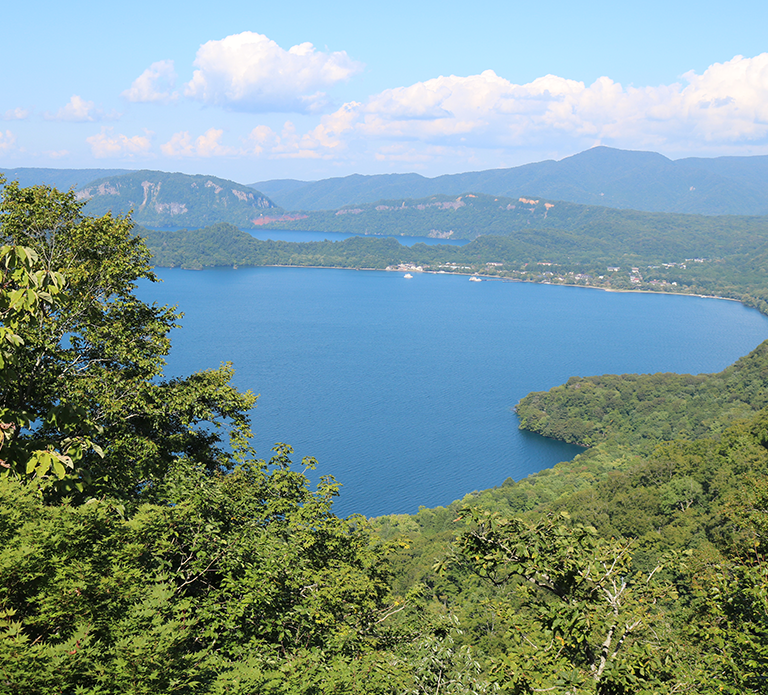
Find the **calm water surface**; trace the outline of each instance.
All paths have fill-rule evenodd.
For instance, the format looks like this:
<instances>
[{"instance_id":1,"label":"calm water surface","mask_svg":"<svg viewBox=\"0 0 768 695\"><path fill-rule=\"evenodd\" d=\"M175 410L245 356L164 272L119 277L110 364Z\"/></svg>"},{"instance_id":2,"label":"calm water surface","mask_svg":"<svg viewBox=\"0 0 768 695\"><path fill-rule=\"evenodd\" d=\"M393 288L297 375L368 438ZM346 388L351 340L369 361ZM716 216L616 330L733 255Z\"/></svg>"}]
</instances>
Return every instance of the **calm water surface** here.
<instances>
[{"instance_id":1,"label":"calm water surface","mask_svg":"<svg viewBox=\"0 0 768 695\"><path fill-rule=\"evenodd\" d=\"M472 491L499 485L509 476L518 479L573 456L579 449L520 431L512 407L530 391L549 389L575 375L663 372L697 373L719 371L768 338L768 318L735 302L683 296L625 293L521 283L469 282L466 276L418 274L408 281L401 273L289 268L191 270L159 269L162 284L140 286L142 299L177 305L185 314L182 329L175 330L167 374L179 375L233 361L236 386L262 394L252 418L258 455L268 457L275 441L288 442L300 456L314 455L320 463L313 477L332 473L343 486L336 513L374 515L417 511L418 507L446 504Z\"/></svg>"},{"instance_id":2,"label":"calm water surface","mask_svg":"<svg viewBox=\"0 0 768 695\"><path fill-rule=\"evenodd\" d=\"M361 235L349 233L335 232L309 231L279 230L265 229L242 229L259 240L287 241L291 242L332 241L338 241L354 237L360 237ZM396 236L383 236L377 238L395 238L402 246L412 246L417 243L423 243L429 245L447 245L460 246L470 243L466 240L444 239L438 239L426 237Z\"/></svg>"}]
</instances>

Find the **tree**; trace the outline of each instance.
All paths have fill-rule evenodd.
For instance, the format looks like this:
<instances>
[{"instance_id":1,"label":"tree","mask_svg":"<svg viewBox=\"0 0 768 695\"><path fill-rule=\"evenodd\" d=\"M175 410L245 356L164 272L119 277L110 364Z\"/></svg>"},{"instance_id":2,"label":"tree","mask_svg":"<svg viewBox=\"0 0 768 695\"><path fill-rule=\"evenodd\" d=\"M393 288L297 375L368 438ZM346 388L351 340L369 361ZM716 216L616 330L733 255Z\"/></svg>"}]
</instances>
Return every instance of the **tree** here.
<instances>
[{"instance_id":1,"label":"tree","mask_svg":"<svg viewBox=\"0 0 768 695\"><path fill-rule=\"evenodd\" d=\"M669 692L684 671L681 654L676 649L659 602L676 596L670 584L660 579L662 564L643 572L632 566L632 542L599 538L594 528L570 522L568 514L550 515L534 523L472 508L463 511L475 524L458 538L457 558L497 586L509 586L513 593L495 607L508 626L511 648L496 666L504 687L518 694L558 690L565 693L596 693L616 695L643 692Z\"/></svg>"},{"instance_id":2,"label":"tree","mask_svg":"<svg viewBox=\"0 0 768 695\"><path fill-rule=\"evenodd\" d=\"M32 270L38 257L30 248L3 246L0 250L0 361L0 392L5 395L18 384L24 382L25 374L20 370L21 364L20 355L25 345L21 335L30 324L40 319L43 305L53 303L53 298L63 287L63 277L59 274ZM65 464L71 464L71 457L51 449L19 452L18 434L21 428L30 424L27 412L4 403L5 407L0 410L0 454L5 457L0 462L0 470L5 474L9 473L20 458L26 470L38 470L42 476L52 469L59 478L63 478L66 470Z\"/></svg>"},{"instance_id":3,"label":"tree","mask_svg":"<svg viewBox=\"0 0 768 695\"><path fill-rule=\"evenodd\" d=\"M65 193L43 186L23 188L12 182L4 187L0 207L0 238L7 248L3 251L3 322L6 347L12 345L12 359L5 359L1 369L0 419L5 425L5 470L18 476L33 475L41 485L49 472L55 473L56 489L73 494L87 485L89 495L114 495L128 500L150 495L175 459L184 455L211 470L234 463L221 441L221 428L228 427L235 440L248 437L248 411L256 400L250 392L240 393L230 383L232 368L227 365L182 379L162 380L164 358L171 346L167 334L181 316L171 308L143 303L134 294L137 279L157 280L149 265L150 255L142 240L134 235L131 219L107 215L97 218L87 217L72 191Z\"/></svg>"},{"instance_id":4,"label":"tree","mask_svg":"<svg viewBox=\"0 0 768 695\"><path fill-rule=\"evenodd\" d=\"M768 544L768 484L763 476L747 480L725 507L720 522L733 536L725 554L718 562L702 563L690 577L693 597L688 635L708 656L702 667L704 677L716 691L735 695L745 693L768 693L768 562L765 557ZM768 445L768 413L763 410L755 422L754 431L763 447Z\"/></svg>"}]
</instances>

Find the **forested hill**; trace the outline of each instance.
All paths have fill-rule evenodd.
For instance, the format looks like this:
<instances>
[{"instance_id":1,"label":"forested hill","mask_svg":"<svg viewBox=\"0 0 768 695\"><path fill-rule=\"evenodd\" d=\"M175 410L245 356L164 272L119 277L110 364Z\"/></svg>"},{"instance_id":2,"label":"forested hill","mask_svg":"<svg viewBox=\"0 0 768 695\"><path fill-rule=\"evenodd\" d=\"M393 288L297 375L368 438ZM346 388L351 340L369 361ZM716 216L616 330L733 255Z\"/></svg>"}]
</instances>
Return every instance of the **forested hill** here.
<instances>
[{"instance_id":1,"label":"forested hill","mask_svg":"<svg viewBox=\"0 0 768 695\"><path fill-rule=\"evenodd\" d=\"M756 412L768 406L768 340L720 373L699 375L661 374L634 374L573 377L565 384L547 391L528 394L516 407L522 429L583 446L592 446L609 438L638 447L651 448L660 442L680 438L693 439L718 436L726 426L741 418L752 417Z\"/></svg>"},{"instance_id":2,"label":"forested hill","mask_svg":"<svg viewBox=\"0 0 768 695\"><path fill-rule=\"evenodd\" d=\"M515 204L505 199L477 195L473 197L427 199L441 205L409 201L404 207L386 206L383 211L368 205L367 212L340 214L316 213L325 220L339 223L339 229L365 231L365 220L382 220L376 231L416 230L402 222L422 220L422 232L433 223L454 231L464 220L468 234L483 226L504 236L479 236L465 246L416 244L407 248L391 238L361 237L338 241L295 243L258 240L231 225L218 225L191 231L169 232L142 230L158 266L189 267L287 265L377 269L396 268L406 265L426 271L476 273L517 280L582 285L618 290L637 289L723 296L739 300L768 313L768 222L767 218L712 217L643 213L529 200Z\"/></svg>"},{"instance_id":3,"label":"forested hill","mask_svg":"<svg viewBox=\"0 0 768 695\"><path fill-rule=\"evenodd\" d=\"M225 222L251 228L262 216L264 212L275 208L274 203L262 194L248 187L211 176L175 174L151 171L139 171L96 180L77 191L78 199L87 201L86 210L91 215L102 215L110 211L114 214L126 214L131 212L135 222L145 225L163 227L199 227L220 222Z\"/></svg>"},{"instance_id":4,"label":"forested hill","mask_svg":"<svg viewBox=\"0 0 768 695\"><path fill-rule=\"evenodd\" d=\"M768 215L768 156L670 159L653 152L626 151L604 147L597 147L558 161L549 160L506 169L496 169L426 178L416 173L365 175L359 174L310 182L287 179L266 180L245 186L208 177L224 188L254 189L288 211L331 210L385 200L422 198L437 195L458 196L467 192L482 193L493 196L539 198L624 209L709 215ZM45 184L62 188L86 189L106 178L136 174L127 170L17 168L0 170L9 181L18 180L22 185ZM223 221L242 224L233 218L222 216L215 219L210 217L202 224ZM185 222L183 226L202 226L197 222ZM146 224L160 224L143 218L138 220ZM166 221L159 226L179 226Z\"/></svg>"},{"instance_id":5,"label":"forested hill","mask_svg":"<svg viewBox=\"0 0 768 695\"><path fill-rule=\"evenodd\" d=\"M456 196L468 191L512 197L540 197L584 204L650 211L714 215L728 214L749 215L768 215L768 156L704 158L689 158L673 161L657 153L619 150L600 146L558 161L550 160L507 169L497 169L427 178L414 173L402 174L358 175L307 182L286 180L262 181L251 185L271 197L278 205L290 210L325 210L373 202L384 199L417 198L440 194Z\"/></svg>"},{"instance_id":6,"label":"forested hill","mask_svg":"<svg viewBox=\"0 0 768 695\"><path fill-rule=\"evenodd\" d=\"M573 246L576 253L589 248L590 253L620 247L643 256L713 256L740 245L752 249L768 237L768 217L713 216L641 212L537 198L509 198L472 193L457 196L435 195L427 198L387 200L333 210L293 214L269 213L260 218L260 226L278 229L350 233L368 235L413 236L458 239L473 239L481 235L509 236L520 230L567 230L582 238Z\"/></svg>"},{"instance_id":7,"label":"forested hill","mask_svg":"<svg viewBox=\"0 0 768 695\"><path fill-rule=\"evenodd\" d=\"M768 342L719 374L694 377L673 374L573 379L544 397L536 393L522 401L530 411L534 401L566 426L550 433L568 439L583 422L593 431L592 447L574 459L516 482L509 479L496 488L470 494L447 507L423 508L415 515L392 515L373 520L384 539L408 538L395 563L396 587L423 585L438 604L454 611L464 631L458 642L488 651L505 687L514 692L561 692L564 682L579 684L569 692L664 693L766 693L765 673L768 666L768 573L765 550L768 540L768 411L764 409L768 379ZM581 677L599 657L599 646L614 640L616 629L623 635L609 656L622 687L590 690ZM630 663L644 649L640 662Z\"/></svg>"}]
</instances>

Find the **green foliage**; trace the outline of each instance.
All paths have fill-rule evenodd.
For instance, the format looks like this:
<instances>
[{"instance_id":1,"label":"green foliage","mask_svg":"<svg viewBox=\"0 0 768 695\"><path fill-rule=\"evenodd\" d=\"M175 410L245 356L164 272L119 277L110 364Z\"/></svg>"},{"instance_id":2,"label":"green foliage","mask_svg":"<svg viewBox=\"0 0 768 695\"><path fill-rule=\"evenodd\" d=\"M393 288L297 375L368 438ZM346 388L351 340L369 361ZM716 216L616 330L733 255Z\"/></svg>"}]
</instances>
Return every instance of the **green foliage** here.
<instances>
[{"instance_id":1,"label":"green foliage","mask_svg":"<svg viewBox=\"0 0 768 695\"><path fill-rule=\"evenodd\" d=\"M721 693L763 693L767 691L766 675L768 668L768 567L765 550L768 545L768 491L764 474L758 478L748 478L739 495L726 506L722 521L736 532L733 542L727 545L722 560L702 565L691 579L694 600L692 604L693 620L687 635L694 641L704 646L711 655L707 663L706 676Z\"/></svg>"},{"instance_id":2,"label":"green foliage","mask_svg":"<svg viewBox=\"0 0 768 695\"><path fill-rule=\"evenodd\" d=\"M768 342L764 342L753 351L720 373L694 376L673 374L611 375L584 378L574 377L547 392L533 392L522 399L516 408L520 421L520 427L546 436L589 447L610 438L642 448L652 447L659 441L717 435L730 423L749 416L768 405L768 392L765 379L768 369Z\"/></svg>"},{"instance_id":3,"label":"green foliage","mask_svg":"<svg viewBox=\"0 0 768 695\"><path fill-rule=\"evenodd\" d=\"M651 444L644 435L617 445L615 434L568 462L524 479L474 494L445 508L423 509L411 517L382 517L374 525L385 538L407 534L409 550L392 557L395 576L420 580L435 602L459 615L469 645L482 646L493 677L503 688L523 694L543 687L566 692L638 693L691 692L766 692L767 579L763 547L768 541L768 509L765 481L768 476L768 411L761 410L746 420L731 421L735 401L747 413L762 404L765 345L719 375L728 382L717 386L728 395L709 411L720 424L695 441L677 440ZM631 628L619 650L610 649L599 679L601 649L610 634L612 644L621 639L616 630ZM652 408L627 420L626 429L653 430L642 423ZM453 563L440 563L450 537L458 534ZM660 375L648 385L659 390L666 382L679 383L672 375ZM611 601L623 584L617 621ZM622 580L613 586L608 570L615 565ZM474 584L469 570L487 581L486 588ZM436 576L429 568L430 559L444 571ZM631 378L625 397L640 387Z\"/></svg>"},{"instance_id":4,"label":"green foliage","mask_svg":"<svg viewBox=\"0 0 768 695\"><path fill-rule=\"evenodd\" d=\"M257 654L262 676L284 657L315 650L344 661L377 648L383 618L392 608L387 602L386 566L362 519L340 520L329 511L337 486L327 479L311 492L305 475L290 468L290 448L280 444L270 462L251 461L235 468L230 475L212 474L181 460L169 475L163 490L164 504L143 504L128 518L112 503L95 501L82 505L45 506L29 488L7 479L0 488L0 597L5 631L0 671L13 692L34 693L65 691L77 684L86 693L216 692L216 683L231 681L240 664ZM64 662L60 671L50 667L58 654Z\"/></svg>"},{"instance_id":5,"label":"green foliage","mask_svg":"<svg viewBox=\"0 0 768 695\"><path fill-rule=\"evenodd\" d=\"M230 456L220 445L220 428L226 424L237 438L248 433L247 411L253 404L254 396L237 392L229 383L231 367L199 373L188 378L162 381L162 370L169 347L168 333L179 317L172 309L142 303L133 294L137 278L152 279L147 248L132 232L132 222L123 218L83 216L75 195L41 187L23 189L14 183L4 186L0 217L3 252L3 337L14 349L0 370L0 414L4 427L6 470L20 476L34 475L47 490L43 478L55 477L57 493L79 494L87 486L89 495L107 494L127 499L149 493L177 456L186 455L213 469L228 463Z\"/></svg>"},{"instance_id":6,"label":"green foliage","mask_svg":"<svg viewBox=\"0 0 768 695\"><path fill-rule=\"evenodd\" d=\"M662 601L676 598L670 583L659 580L661 564L644 573L633 568L630 542L601 539L594 528L568 523L569 515L547 516L534 524L468 509L464 513L473 517L473 528L459 537L456 554L476 571L499 586L510 585L515 596L497 603L497 611L504 617L512 634L510 652L497 666L506 688L516 692L532 692L565 686L573 692L630 693L665 687L666 682L672 680L674 643L656 606Z\"/></svg>"},{"instance_id":7,"label":"green foliage","mask_svg":"<svg viewBox=\"0 0 768 695\"><path fill-rule=\"evenodd\" d=\"M339 518L331 512L338 485L326 476L313 491L304 472L292 466L290 446L278 444L269 462L258 459L249 444L247 411L255 399L232 388L230 367L169 381L162 380L163 357L168 349L167 332L178 318L173 310L141 303L132 295L136 278L151 278L144 244L131 234L130 220L85 217L73 194L9 184L0 209L2 228L0 318L4 475L0 479L0 692L23 694L266 693L283 694L416 692L436 674L444 689L459 691L468 683L479 693L488 690L468 649L451 649L449 631L419 620L419 590L392 594L387 547L373 536L364 517ZM230 429L229 449L220 442L220 428ZM315 467L314 459L302 460L303 471ZM79 441L77 456L66 444Z\"/></svg>"}]
</instances>

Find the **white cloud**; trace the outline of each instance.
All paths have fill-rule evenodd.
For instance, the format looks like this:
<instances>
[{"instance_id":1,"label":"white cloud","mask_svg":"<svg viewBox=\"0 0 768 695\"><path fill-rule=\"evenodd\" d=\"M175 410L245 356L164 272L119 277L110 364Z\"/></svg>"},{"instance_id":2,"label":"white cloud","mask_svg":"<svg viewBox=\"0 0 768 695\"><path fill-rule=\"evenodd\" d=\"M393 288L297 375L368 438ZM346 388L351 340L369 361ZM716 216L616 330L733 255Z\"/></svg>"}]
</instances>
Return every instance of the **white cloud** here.
<instances>
[{"instance_id":1,"label":"white cloud","mask_svg":"<svg viewBox=\"0 0 768 695\"><path fill-rule=\"evenodd\" d=\"M525 84L516 84L490 70L470 76L441 76L407 86L388 89L360 101L349 101L333 112L319 115L309 127L299 130L289 120L281 127L253 124L237 148L222 145L224 132L214 127L197 137L182 129L159 148L165 155L178 158L247 157L324 160L353 166L376 160L385 164L424 167L442 161L452 168L510 166L523 151L526 158L563 156L599 144L632 149L653 149L666 152L726 154L768 152L768 53L751 58L738 56L727 62L714 64L700 74L691 71L672 84L649 87L624 86L604 76L589 84L548 74ZM348 77L360 68L343 53L322 53L306 43L286 51L264 36L247 32L204 44L197 54L195 77L186 86L186 95L205 102L245 110L309 110L321 103L318 89ZM146 101L169 98L174 71L171 60L153 64L125 94L129 98ZM149 138L116 136L106 130L89 140L96 151L135 154L149 149ZM67 107L82 117L93 117L93 104L74 98Z\"/></svg>"},{"instance_id":2,"label":"white cloud","mask_svg":"<svg viewBox=\"0 0 768 695\"><path fill-rule=\"evenodd\" d=\"M169 141L160 146L161 151L165 156L173 157L194 156L194 150L189 132L180 132L173 135Z\"/></svg>"},{"instance_id":3,"label":"white cloud","mask_svg":"<svg viewBox=\"0 0 768 695\"><path fill-rule=\"evenodd\" d=\"M686 73L681 83L644 88L626 87L603 76L590 85L551 74L523 85L514 84L490 71L465 77L443 76L412 85L385 90L362 103L351 102L321 119L320 124L303 135L293 135L293 149L311 150L317 154L342 152L353 140L374 143L379 161L419 161L424 154L435 157L465 148L503 150L534 147L563 148L572 152L600 143L619 147L671 149L762 143L768 146L768 53L752 58L737 57L725 63L712 65L702 74ZM290 143L284 141L279 145L281 154L288 155ZM399 143L401 149L386 150L385 142Z\"/></svg>"},{"instance_id":4,"label":"white cloud","mask_svg":"<svg viewBox=\"0 0 768 695\"><path fill-rule=\"evenodd\" d=\"M185 131L174 134L169 141L160 146L162 154L171 157L206 157L229 156L241 154L237 149L224 146L220 143L224 131L219 129L211 128L202 135L193 140L189 132Z\"/></svg>"},{"instance_id":5,"label":"white cloud","mask_svg":"<svg viewBox=\"0 0 768 695\"><path fill-rule=\"evenodd\" d=\"M322 110L327 105L327 97L321 90L341 81L345 81L362 69L362 65L350 59L344 51L328 53L317 51L311 43L303 43L285 50L266 36L251 31L204 43L198 51L192 80L186 85L185 95L209 104L215 104L238 110L256 112L290 112L313 113Z\"/></svg>"},{"instance_id":6,"label":"white cloud","mask_svg":"<svg viewBox=\"0 0 768 695\"><path fill-rule=\"evenodd\" d=\"M257 155L260 155L266 151L270 151L280 143L280 138L269 126L263 125L259 125L252 129L246 139L246 152Z\"/></svg>"},{"instance_id":7,"label":"white cloud","mask_svg":"<svg viewBox=\"0 0 768 695\"><path fill-rule=\"evenodd\" d=\"M96 111L94 102L90 101L86 101L77 95L73 95L68 103L54 114L46 112L45 117L48 120L55 120L81 122L87 122L97 120L98 115Z\"/></svg>"},{"instance_id":8,"label":"white cloud","mask_svg":"<svg viewBox=\"0 0 768 695\"><path fill-rule=\"evenodd\" d=\"M4 154L9 152L16 148L16 139L12 132L8 130L4 131L6 132L0 131L0 153Z\"/></svg>"},{"instance_id":9,"label":"white cloud","mask_svg":"<svg viewBox=\"0 0 768 695\"><path fill-rule=\"evenodd\" d=\"M85 138L89 145L95 158L132 158L136 155L147 154L151 149L151 132L146 130L144 135L136 135L131 137L121 134L113 134L113 128L103 127L99 134Z\"/></svg>"},{"instance_id":10,"label":"white cloud","mask_svg":"<svg viewBox=\"0 0 768 695\"><path fill-rule=\"evenodd\" d=\"M164 60L155 62L134 80L131 87L123 92L122 96L131 102L155 102L166 103L174 100L179 96L174 90L176 74L173 60Z\"/></svg>"},{"instance_id":11,"label":"white cloud","mask_svg":"<svg viewBox=\"0 0 768 695\"><path fill-rule=\"evenodd\" d=\"M4 120L24 120L28 118L31 112L29 110L18 107L14 109L7 110L4 115Z\"/></svg>"},{"instance_id":12,"label":"white cloud","mask_svg":"<svg viewBox=\"0 0 768 695\"><path fill-rule=\"evenodd\" d=\"M768 52L754 58L734 57L730 62L713 64L700 76L691 71L683 76L690 84L681 92L683 110L691 114L696 126L696 134L708 140L750 140L764 138L768 132Z\"/></svg>"}]
</instances>

